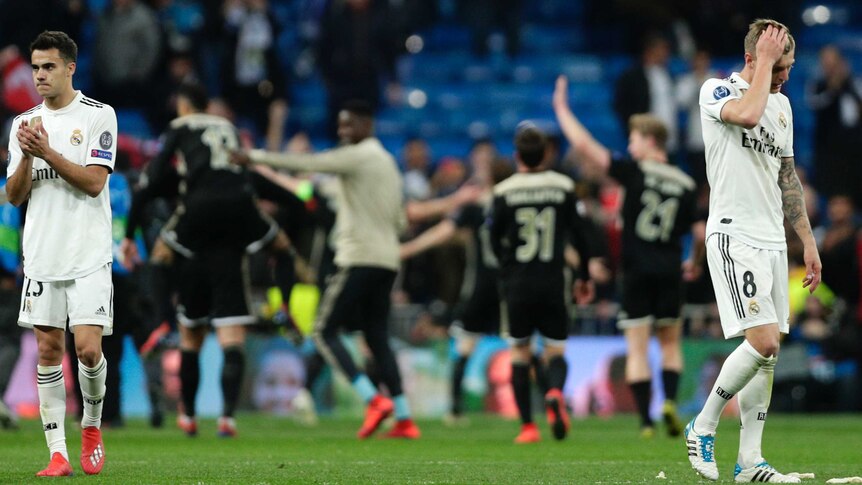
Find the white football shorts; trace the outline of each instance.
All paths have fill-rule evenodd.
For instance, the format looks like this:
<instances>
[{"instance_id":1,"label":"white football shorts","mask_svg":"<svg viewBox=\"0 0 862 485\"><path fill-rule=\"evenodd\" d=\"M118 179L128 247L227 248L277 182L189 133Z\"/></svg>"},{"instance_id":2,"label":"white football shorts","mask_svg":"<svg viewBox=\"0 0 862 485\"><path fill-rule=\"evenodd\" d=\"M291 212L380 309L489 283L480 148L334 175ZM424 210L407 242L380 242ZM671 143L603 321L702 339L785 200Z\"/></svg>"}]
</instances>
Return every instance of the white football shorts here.
<instances>
[{"instance_id":1,"label":"white football shorts","mask_svg":"<svg viewBox=\"0 0 862 485\"><path fill-rule=\"evenodd\" d=\"M67 317L69 322L69 329L74 333L75 325L95 325L103 327L102 335L111 335L113 324L113 290L111 265L107 264L89 275L73 280L46 282L35 281L25 276L19 315L19 326L29 328L36 326L42 326L66 329Z\"/></svg>"},{"instance_id":2,"label":"white football shorts","mask_svg":"<svg viewBox=\"0 0 862 485\"><path fill-rule=\"evenodd\" d=\"M720 316L723 332L726 339L742 336L746 329L766 324L777 323L781 333L789 333L788 264L786 251L754 248L722 233L714 233L706 240L707 259Z\"/></svg>"}]
</instances>

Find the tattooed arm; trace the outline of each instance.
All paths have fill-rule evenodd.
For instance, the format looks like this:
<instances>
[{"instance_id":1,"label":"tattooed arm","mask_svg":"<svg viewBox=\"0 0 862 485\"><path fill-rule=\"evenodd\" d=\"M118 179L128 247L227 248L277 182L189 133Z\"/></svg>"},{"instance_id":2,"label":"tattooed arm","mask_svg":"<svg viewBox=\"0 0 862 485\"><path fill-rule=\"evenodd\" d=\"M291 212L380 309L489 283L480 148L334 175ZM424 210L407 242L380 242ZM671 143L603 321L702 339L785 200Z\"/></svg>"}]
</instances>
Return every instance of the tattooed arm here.
<instances>
[{"instance_id":1,"label":"tattooed arm","mask_svg":"<svg viewBox=\"0 0 862 485\"><path fill-rule=\"evenodd\" d=\"M804 258L806 269L806 276L803 282L803 287L807 287L811 293L816 289L821 280L821 273L822 267L817 247L807 214L802 187L795 170L795 162L793 157L782 158L778 179L778 183L782 196L782 207L784 215L804 244Z\"/></svg>"}]
</instances>

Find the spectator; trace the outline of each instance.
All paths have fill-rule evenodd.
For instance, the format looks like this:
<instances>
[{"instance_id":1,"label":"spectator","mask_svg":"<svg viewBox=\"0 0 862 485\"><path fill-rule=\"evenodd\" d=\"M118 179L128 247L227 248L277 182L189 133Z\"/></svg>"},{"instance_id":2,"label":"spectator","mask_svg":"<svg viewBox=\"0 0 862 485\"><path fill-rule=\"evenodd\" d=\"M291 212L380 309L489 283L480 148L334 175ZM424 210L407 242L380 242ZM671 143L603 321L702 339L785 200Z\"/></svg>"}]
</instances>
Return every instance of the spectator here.
<instances>
[{"instance_id":1,"label":"spectator","mask_svg":"<svg viewBox=\"0 0 862 485\"><path fill-rule=\"evenodd\" d=\"M430 163L430 151L427 142L420 138L414 138L407 141L404 145L402 154L405 172L404 177L405 195L407 200L421 200L428 199L431 195L431 189L428 175Z\"/></svg>"},{"instance_id":2,"label":"spectator","mask_svg":"<svg viewBox=\"0 0 862 485\"><path fill-rule=\"evenodd\" d=\"M808 104L815 114L814 144L817 185L826 196L843 193L855 194L857 207L862 201L862 171L858 162L857 149L858 141L862 135L862 124L859 117L862 112L862 81L854 77L846 60L835 46L826 46L820 52L820 76L809 85Z\"/></svg>"},{"instance_id":3,"label":"spectator","mask_svg":"<svg viewBox=\"0 0 862 485\"><path fill-rule=\"evenodd\" d=\"M257 135L264 135L266 149L276 151L280 150L284 134L284 127L288 114L288 104L286 94L286 79L277 55L277 42L279 30L269 6L268 0L228 0L225 4L225 26L228 37L225 51L226 57L222 62L224 94L242 123L243 117L252 123Z\"/></svg>"},{"instance_id":4,"label":"spectator","mask_svg":"<svg viewBox=\"0 0 862 485\"><path fill-rule=\"evenodd\" d=\"M328 94L328 114L326 126L331 137L336 138L337 114L347 100L360 99L370 104L375 112L381 107L381 83L385 81L389 83L388 89L397 91L394 67L396 56L400 53L399 28L392 11L387 7L387 2L368 0L343 0L329 2L321 18L319 37L317 48L317 60Z\"/></svg>"},{"instance_id":5,"label":"spectator","mask_svg":"<svg viewBox=\"0 0 862 485\"><path fill-rule=\"evenodd\" d=\"M96 38L94 66L98 66L94 80L98 99L117 108L132 107L146 107L150 105L152 91L151 87L161 51L161 31L156 17L152 10L137 0L113 0L111 5L99 18Z\"/></svg>"},{"instance_id":6,"label":"spectator","mask_svg":"<svg viewBox=\"0 0 862 485\"><path fill-rule=\"evenodd\" d=\"M670 58L670 42L660 34L652 33L645 38L640 62L623 73L616 82L614 96L614 109L625 132L628 133L628 121L633 114L650 113L658 117L668 127L669 135L667 145L668 153L673 154L677 147L677 114L673 81L667 66Z\"/></svg>"},{"instance_id":7,"label":"spectator","mask_svg":"<svg viewBox=\"0 0 862 485\"><path fill-rule=\"evenodd\" d=\"M32 72L29 59L25 60L17 46L13 44L7 46L0 51L0 76L2 76L2 88L2 109L0 113L3 117L7 115L16 116L42 102L42 98L36 91L32 78Z\"/></svg>"},{"instance_id":8,"label":"spectator","mask_svg":"<svg viewBox=\"0 0 862 485\"><path fill-rule=\"evenodd\" d=\"M857 256L857 226L854 221L853 201L849 195L843 194L836 194L829 199L827 210L828 214L829 224L820 243L822 263L825 269L826 281L836 294L853 307L858 302L859 288L859 266Z\"/></svg>"},{"instance_id":9,"label":"spectator","mask_svg":"<svg viewBox=\"0 0 862 485\"><path fill-rule=\"evenodd\" d=\"M461 7L465 21L472 30L472 52L478 56L486 56L489 52L489 38L494 27L501 27L506 40L506 53L512 58L520 52L520 29L524 0L462 0Z\"/></svg>"},{"instance_id":10,"label":"spectator","mask_svg":"<svg viewBox=\"0 0 862 485\"><path fill-rule=\"evenodd\" d=\"M4 28L0 36L0 45L15 44L21 52L29 52L29 43L44 30L57 30L65 32L74 40L80 42L81 25L87 15L86 0L0 0L0 10L3 14L2 20Z\"/></svg>"},{"instance_id":11,"label":"spectator","mask_svg":"<svg viewBox=\"0 0 862 485\"><path fill-rule=\"evenodd\" d=\"M688 165L688 173L694 178L699 188L707 183L706 174L704 143L702 133L702 126L698 96L700 88L707 79L719 77L717 72L711 66L711 57L708 51L701 49L696 52L690 63L691 71L682 76L678 81L676 87L676 98L679 109L685 111L687 115L687 119L685 131L685 141L686 161Z\"/></svg>"}]
</instances>

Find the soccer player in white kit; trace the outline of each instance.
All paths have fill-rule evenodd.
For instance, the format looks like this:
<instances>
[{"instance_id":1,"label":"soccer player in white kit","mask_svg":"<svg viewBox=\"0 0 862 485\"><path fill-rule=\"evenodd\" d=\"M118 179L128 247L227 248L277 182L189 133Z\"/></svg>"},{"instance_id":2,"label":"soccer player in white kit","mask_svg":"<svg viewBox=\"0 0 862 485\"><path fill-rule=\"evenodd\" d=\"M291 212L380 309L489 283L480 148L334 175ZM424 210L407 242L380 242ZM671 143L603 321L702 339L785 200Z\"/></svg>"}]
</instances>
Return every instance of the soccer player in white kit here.
<instances>
[{"instance_id":1,"label":"soccer player in white kit","mask_svg":"<svg viewBox=\"0 0 862 485\"><path fill-rule=\"evenodd\" d=\"M29 201L23 235L24 281L18 325L34 329L38 346L37 385L43 426L50 454L50 464L36 476L67 476L72 474L65 439L66 392L61 362L65 352L65 332L67 320L75 341L83 403L81 466L86 474L100 473L105 455L100 430L102 405L105 394L106 363L101 348L102 336L112 333L111 231L112 223L107 180L113 168L116 151L117 120L113 108L88 98L73 88L72 79L76 69L77 45L64 32L44 31L31 45L31 61L35 85L44 102L16 117L11 128L6 190L10 202L17 206Z\"/></svg>"},{"instance_id":2,"label":"soccer player in white kit","mask_svg":"<svg viewBox=\"0 0 862 485\"><path fill-rule=\"evenodd\" d=\"M740 446L734 474L736 482L798 483L800 479L779 473L764 460L761 450L761 439L771 395L773 376L779 350L780 334L789 331L788 275L786 245L783 218L787 219L803 243L806 276L801 285L813 292L821 282L821 262L805 208L802 188L794 169L793 146L793 119L789 101L780 91L794 63L795 43L786 26L772 20L755 20L745 39L745 69L725 79L709 79L700 90L701 115L706 152L707 174L711 190L706 242L708 262L719 308L725 338L744 336L744 340L725 362L703 409L686 427L685 434L689 458L693 468L706 479L717 480L719 476L714 453L715 431L722 411L732 396L738 395L741 421Z\"/></svg>"}]
</instances>

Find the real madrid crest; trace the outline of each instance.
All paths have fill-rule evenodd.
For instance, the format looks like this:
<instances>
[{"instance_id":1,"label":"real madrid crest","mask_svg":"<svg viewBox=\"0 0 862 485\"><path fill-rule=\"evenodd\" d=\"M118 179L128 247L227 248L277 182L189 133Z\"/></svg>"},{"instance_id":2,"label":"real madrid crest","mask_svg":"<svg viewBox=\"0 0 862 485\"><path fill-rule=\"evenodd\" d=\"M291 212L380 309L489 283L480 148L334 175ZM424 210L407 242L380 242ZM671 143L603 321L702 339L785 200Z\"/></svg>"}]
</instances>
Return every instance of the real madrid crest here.
<instances>
[{"instance_id":1,"label":"real madrid crest","mask_svg":"<svg viewBox=\"0 0 862 485\"><path fill-rule=\"evenodd\" d=\"M749 312L751 315L755 315L759 314L760 310L758 303L754 300L751 300L749 304Z\"/></svg>"},{"instance_id":2,"label":"real madrid crest","mask_svg":"<svg viewBox=\"0 0 862 485\"><path fill-rule=\"evenodd\" d=\"M787 128L787 120L783 112L779 112L778 121L782 128L785 129Z\"/></svg>"},{"instance_id":3,"label":"real madrid crest","mask_svg":"<svg viewBox=\"0 0 862 485\"><path fill-rule=\"evenodd\" d=\"M70 143L74 146L79 146L83 141L83 135L80 129L75 129L72 134L70 138Z\"/></svg>"}]
</instances>

